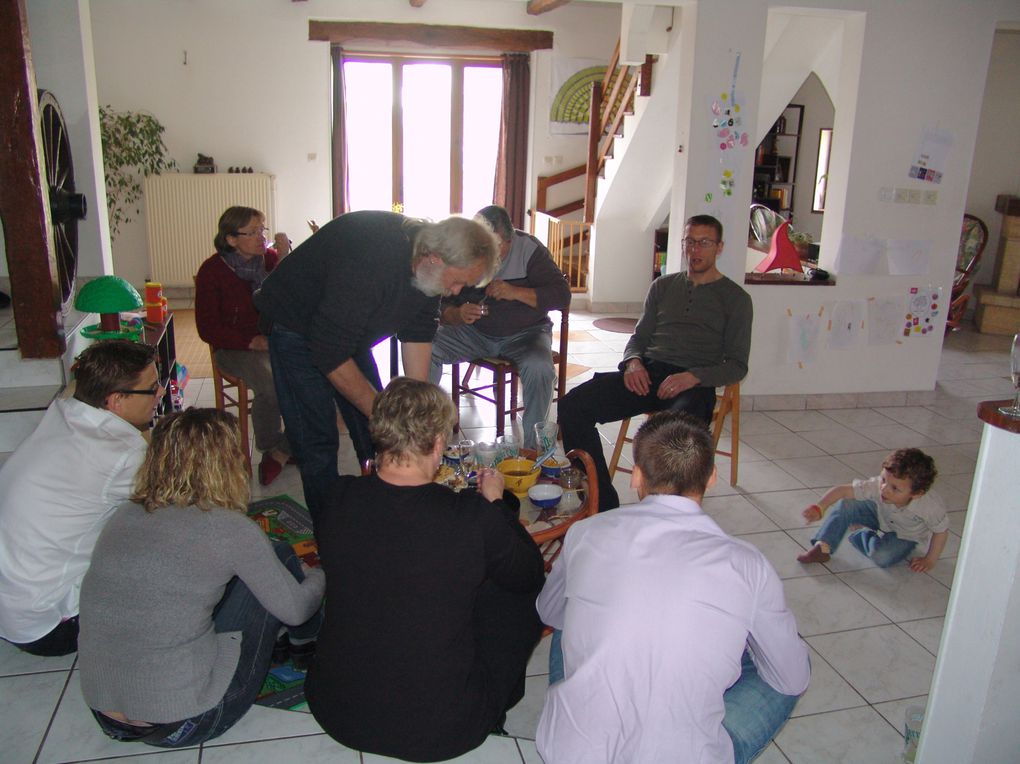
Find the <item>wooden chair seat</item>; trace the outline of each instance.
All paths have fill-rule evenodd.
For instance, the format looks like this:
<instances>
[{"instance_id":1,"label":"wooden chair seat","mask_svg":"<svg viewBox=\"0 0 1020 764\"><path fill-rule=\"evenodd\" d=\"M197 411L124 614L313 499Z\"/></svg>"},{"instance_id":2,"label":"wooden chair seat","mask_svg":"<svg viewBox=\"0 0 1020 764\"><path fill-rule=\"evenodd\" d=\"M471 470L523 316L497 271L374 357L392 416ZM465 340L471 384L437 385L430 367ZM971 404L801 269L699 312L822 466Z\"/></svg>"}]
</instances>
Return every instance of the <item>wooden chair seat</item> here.
<instances>
[{"instance_id":1,"label":"wooden chair seat","mask_svg":"<svg viewBox=\"0 0 1020 764\"><path fill-rule=\"evenodd\" d=\"M238 420L242 446L245 456L248 473L252 475L252 468L249 435L249 427L252 397L244 380L225 373L218 367L214 351L210 345L210 354L214 387L215 407L220 410L233 412Z\"/></svg>"},{"instance_id":2,"label":"wooden chair seat","mask_svg":"<svg viewBox=\"0 0 1020 764\"><path fill-rule=\"evenodd\" d=\"M712 444L716 454L730 457L730 485L736 485L738 474L739 444L740 384L737 383L724 387L723 395L718 398L711 423ZM618 472L632 473L632 469L620 465L619 462L624 444L633 442L633 438L627 435L631 418L622 419L609 466L610 479ZM721 451L718 446L726 416L731 418L731 442L730 451Z\"/></svg>"}]
</instances>

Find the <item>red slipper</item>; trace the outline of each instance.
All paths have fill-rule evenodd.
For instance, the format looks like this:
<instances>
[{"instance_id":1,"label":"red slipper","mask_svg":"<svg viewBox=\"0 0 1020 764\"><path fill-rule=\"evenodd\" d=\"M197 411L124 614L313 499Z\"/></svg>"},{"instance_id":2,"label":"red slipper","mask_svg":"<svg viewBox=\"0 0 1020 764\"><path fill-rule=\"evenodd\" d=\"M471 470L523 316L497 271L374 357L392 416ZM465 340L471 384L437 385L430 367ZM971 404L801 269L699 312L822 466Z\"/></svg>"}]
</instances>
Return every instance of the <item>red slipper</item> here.
<instances>
[{"instance_id":1,"label":"red slipper","mask_svg":"<svg viewBox=\"0 0 1020 764\"><path fill-rule=\"evenodd\" d=\"M268 486L279 476L283 469L282 465L269 455L265 454L258 467L259 481L262 486Z\"/></svg>"}]
</instances>

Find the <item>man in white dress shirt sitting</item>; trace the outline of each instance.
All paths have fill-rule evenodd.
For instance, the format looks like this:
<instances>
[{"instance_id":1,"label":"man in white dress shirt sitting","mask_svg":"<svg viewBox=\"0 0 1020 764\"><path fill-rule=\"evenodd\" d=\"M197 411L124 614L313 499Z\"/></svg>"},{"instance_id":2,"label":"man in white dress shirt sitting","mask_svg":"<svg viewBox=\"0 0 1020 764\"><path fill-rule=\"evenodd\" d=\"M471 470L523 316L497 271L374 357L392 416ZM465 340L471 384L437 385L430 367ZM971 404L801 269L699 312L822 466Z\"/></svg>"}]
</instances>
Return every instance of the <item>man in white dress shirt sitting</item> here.
<instances>
[{"instance_id":1,"label":"man in white dress shirt sitting","mask_svg":"<svg viewBox=\"0 0 1020 764\"><path fill-rule=\"evenodd\" d=\"M699 506L704 494L715 482L714 453L704 425L681 412L668 411L652 416L639 430L633 444L635 467L631 482L642 501L574 524L537 603L543 622L563 632L552 651L550 686L537 730L537 748L546 764L617 762L749 762L763 750L789 716L810 679L808 652L784 599L781 581L761 552L751 544L728 536Z\"/></svg>"},{"instance_id":2,"label":"man in white dress shirt sitting","mask_svg":"<svg viewBox=\"0 0 1020 764\"><path fill-rule=\"evenodd\" d=\"M42 656L65 655L77 651L79 590L99 533L114 510L132 494L134 478L148 446L140 431L148 428L164 390L154 362L155 347L124 340L111 340L94 343L79 356L74 367L75 396L53 400L34 432L19 445L0 470L0 636L26 652Z\"/></svg>"}]
</instances>

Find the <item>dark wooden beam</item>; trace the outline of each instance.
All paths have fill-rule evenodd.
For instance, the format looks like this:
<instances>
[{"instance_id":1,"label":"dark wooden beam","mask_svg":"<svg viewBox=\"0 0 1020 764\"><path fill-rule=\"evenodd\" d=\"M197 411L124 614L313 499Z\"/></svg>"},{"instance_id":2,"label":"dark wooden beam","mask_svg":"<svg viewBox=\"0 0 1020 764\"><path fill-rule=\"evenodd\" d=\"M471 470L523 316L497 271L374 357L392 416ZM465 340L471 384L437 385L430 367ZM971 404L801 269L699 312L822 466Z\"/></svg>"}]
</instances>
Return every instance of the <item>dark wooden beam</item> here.
<instances>
[{"instance_id":1,"label":"dark wooden beam","mask_svg":"<svg viewBox=\"0 0 1020 764\"><path fill-rule=\"evenodd\" d=\"M56 262L52 238L48 188L41 171L42 155L37 94L31 60L25 0L0 0L0 48L0 135L4 136L4 160L0 164L0 219L3 225L18 344L22 358L58 358L65 349Z\"/></svg>"},{"instance_id":2,"label":"dark wooden beam","mask_svg":"<svg viewBox=\"0 0 1020 764\"><path fill-rule=\"evenodd\" d=\"M527 7L527 13L530 15L538 15L555 9L568 4L571 0L528 0Z\"/></svg>"},{"instance_id":3,"label":"dark wooden beam","mask_svg":"<svg viewBox=\"0 0 1020 764\"><path fill-rule=\"evenodd\" d=\"M309 20L309 41L325 41L336 44L394 42L429 48L485 50L491 52L530 52L536 50L552 49L553 43L553 33L549 31L469 27L459 26L366 22L350 22Z\"/></svg>"}]
</instances>

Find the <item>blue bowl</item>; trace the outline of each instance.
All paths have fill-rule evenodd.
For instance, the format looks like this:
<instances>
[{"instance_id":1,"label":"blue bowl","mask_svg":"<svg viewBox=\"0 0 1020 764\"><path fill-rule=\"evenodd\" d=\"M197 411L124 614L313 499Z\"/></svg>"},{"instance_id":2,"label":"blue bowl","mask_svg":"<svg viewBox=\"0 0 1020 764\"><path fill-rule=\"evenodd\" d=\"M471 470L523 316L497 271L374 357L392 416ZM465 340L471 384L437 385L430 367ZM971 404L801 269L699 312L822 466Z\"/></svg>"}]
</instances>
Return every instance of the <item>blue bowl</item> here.
<instances>
[{"instance_id":1,"label":"blue bowl","mask_svg":"<svg viewBox=\"0 0 1020 764\"><path fill-rule=\"evenodd\" d=\"M560 460L550 456L541 466L541 474L545 477L558 480L562 469L568 467L570 463L565 459Z\"/></svg>"},{"instance_id":2,"label":"blue bowl","mask_svg":"<svg viewBox=\"0 0 1020 764\"><path fill-rule=\"evenodd\" d=\"M551 484L540 483L529 488L528 493L529 498L533 504L541 508L546 509L554 507L559 503L562 497L563 490L560 486Z\"/></svg>"}]
</instances>

